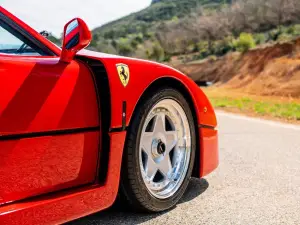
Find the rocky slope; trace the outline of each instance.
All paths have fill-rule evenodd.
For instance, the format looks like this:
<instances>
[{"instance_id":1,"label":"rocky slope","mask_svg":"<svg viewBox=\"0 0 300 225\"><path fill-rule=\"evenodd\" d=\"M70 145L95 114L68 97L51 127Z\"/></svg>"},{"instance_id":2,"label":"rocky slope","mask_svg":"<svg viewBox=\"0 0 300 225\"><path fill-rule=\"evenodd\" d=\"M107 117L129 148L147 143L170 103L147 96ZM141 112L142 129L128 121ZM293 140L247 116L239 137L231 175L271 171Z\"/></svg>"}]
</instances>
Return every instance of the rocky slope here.
<instances>
[{"instance_id":1,"label":"rocky slope","mask_svg":"<svg viewBox=\"0 0 300 225\"><path fill-rule=\"evenodd\" d=\"M194 80L198 82L205 81L209 81L214 83L214 85L239 90L242 92L258 95L281 96L300 98L300 39L295 40L295 41L262 48L258 48L247 52L243 54L239 53L232 53L215 60L211 59L201 63L174 65L180 70L184 72Z\"/></svg>"}]
</instances>

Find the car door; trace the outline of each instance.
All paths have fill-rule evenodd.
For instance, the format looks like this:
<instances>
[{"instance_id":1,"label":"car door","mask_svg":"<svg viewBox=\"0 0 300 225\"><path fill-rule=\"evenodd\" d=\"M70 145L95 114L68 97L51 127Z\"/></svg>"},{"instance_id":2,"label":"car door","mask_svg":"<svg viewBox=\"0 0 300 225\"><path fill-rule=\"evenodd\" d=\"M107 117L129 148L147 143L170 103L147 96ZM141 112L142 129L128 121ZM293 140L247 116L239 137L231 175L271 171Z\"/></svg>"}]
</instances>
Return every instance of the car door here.
<instances>
[{"instance_id":1,"label":"car door","mask_svg":"<svg viewBox=\"0 0 300 225\"><path fill-rule=\"evenodd\" d=\"M59 61L59 57L40 48L41 43L36 43L25 38L19 30L0 19L0 161L0 205L6 203L68 188L80 186L94 182L97 172L97 167L99 144L99 115L97 98L91 73L85 65L76 61L67 64Z\"/></svg>"}]
</instances>

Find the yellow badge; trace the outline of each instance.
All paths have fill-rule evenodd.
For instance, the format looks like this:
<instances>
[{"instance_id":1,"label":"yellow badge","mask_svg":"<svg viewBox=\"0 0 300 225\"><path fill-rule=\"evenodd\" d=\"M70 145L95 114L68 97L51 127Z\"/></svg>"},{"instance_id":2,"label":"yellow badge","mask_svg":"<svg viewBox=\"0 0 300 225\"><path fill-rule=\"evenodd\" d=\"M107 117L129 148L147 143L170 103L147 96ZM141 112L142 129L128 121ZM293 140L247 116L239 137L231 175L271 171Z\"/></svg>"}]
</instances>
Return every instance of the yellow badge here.
<instances>
[{"instance_id":1,"label":"yellow badge","mask_svg":"<svg viewBox=\"0 0 300 225\"><path fill-rule=\"evenodd\" d=\"M130 77L130 73L129 68L127 65L123 64L118 64L116 65L120 80L124 87L126 87L128 85Z\"/></svg>"}]
</instances>

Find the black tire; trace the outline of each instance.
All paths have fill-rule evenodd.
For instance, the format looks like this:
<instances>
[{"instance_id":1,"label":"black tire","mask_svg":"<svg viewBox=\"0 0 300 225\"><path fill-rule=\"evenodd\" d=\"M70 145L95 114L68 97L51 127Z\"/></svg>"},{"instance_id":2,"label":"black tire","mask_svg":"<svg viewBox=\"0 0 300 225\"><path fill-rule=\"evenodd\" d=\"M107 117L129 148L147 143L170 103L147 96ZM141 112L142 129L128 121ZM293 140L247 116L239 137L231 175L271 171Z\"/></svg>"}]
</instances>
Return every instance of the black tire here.
<instances>
[{"instance_id":1,"label":"black tire","mask_svg":"<svg viewBox=\"0 0 300 225\"><path fill-rule=\"evenodd\" d=\"M131 210L142 212L159 212L167 210L175 206L183 195L188 185L192 172L194 163L196 146L196 138L194 120L190 107L188 103L181 93L174 89L170 88L158 90L154 93L145 97L137 107L128 130L126 142L123 157L120 188L119 195L122 202L129 206ZM139 142L144 123L149 112L154 105L164 99L172 99L178 102L184 110L188 119L191 135L191 147L192 147L189 165L186 175L180 187L174 195L166 199L159 199L150 194L143 180L139 164Z\"/></svg>"}]
</instances>

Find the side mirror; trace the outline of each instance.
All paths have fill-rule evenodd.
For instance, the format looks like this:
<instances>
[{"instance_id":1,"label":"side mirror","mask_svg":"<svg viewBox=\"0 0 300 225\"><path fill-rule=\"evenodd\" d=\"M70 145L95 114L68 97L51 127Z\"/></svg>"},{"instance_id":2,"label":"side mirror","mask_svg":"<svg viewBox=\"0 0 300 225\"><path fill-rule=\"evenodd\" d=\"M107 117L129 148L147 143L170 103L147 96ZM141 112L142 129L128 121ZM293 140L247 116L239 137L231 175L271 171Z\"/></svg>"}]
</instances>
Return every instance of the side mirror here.
<instances>
[{"instance_id":1,"label":"side mirror","mask_svg":"<svg viewBox=\"0 0 300 225\"><path fill-rule=\"evenodd\" d=\"M64 28L62 53L61 54L60 61L67 63L70 63L73 59L76 53L80 50L88 46L92 39L92 36L90 31L88 27L85 22L81 19L79 18L75 18L70 21L66 24Z\"/></svg>"}]
</instances>

